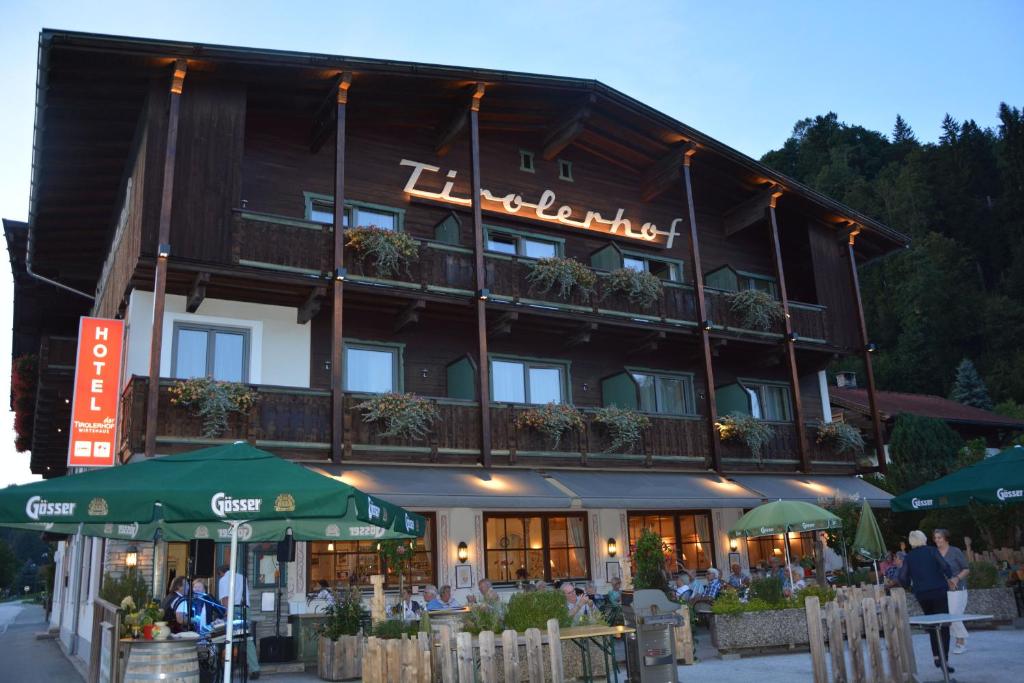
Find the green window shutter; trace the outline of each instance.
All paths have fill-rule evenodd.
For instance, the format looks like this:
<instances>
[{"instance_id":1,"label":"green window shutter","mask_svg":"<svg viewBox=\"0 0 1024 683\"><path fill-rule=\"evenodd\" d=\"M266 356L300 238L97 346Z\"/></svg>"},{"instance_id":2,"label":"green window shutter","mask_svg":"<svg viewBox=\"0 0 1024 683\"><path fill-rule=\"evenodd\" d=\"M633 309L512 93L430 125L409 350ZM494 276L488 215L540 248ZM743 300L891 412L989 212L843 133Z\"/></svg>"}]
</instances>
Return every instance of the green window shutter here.
<instances>
[{"instance_id":1,"label":"green window shutter","mask_svg":"<svg viewBox=\"0 0 1024 683\"><path fill-rule=\"evenodd\" d=\"M606 271L612 271L622 267L622 254L618 247L612 243L592 253L591 258L591 265L594 269Z\"/></svg>"},{"instance_id":2,"label":"green window shutter","mask_svg":"<svg viewBox=\"0 0 1024 683\"><path fill-rule=\"evenodd\" d=\"M449 215L437 224L434 229L434 240L448 244L456 245L460 244L460 233L461 223L458 218L454 213L449 213Z\"/></svg>"},{"instance_id":3,"label":"green window shutter","mask_svg":"<svg viewBox=\"0 0 1024 683\"><path fill-rule=\"evenodd\" d=\"M601 380L602 392L602 400L605 407L614 406L625 409L639 410L637 386L635 382L628 372L623 372Z\"/></svg>"},{"instance_id":4,"label":"green window shutter","mask_svg":"<svg viewBox=\"0 0 1024 683\"><path fill-rule=\"evenodd\" d=\"M466 356L448 365L446 369L447 379L447 394L448 398L471 400L476 399L476 367L470 357Z\"/></svg>"},{"instance_id":5,"label":"green window shutter","mask_svg":"<svg viewBox=\"0 0 1024 683\"><path fill-rule=\"evenodd\" d=\"M751 410L748 396L744 390L738 383L734 383L716 388L716 405L718 414L723 416L732 413L739 413L747 415L751 415Z\"/></svg>"},{"instance_id":6,"label":"green window shutter","mask_svg":"<svg viewBox=\"0 0 1024 683\"><path fill-rule=\"evenodd\" d=\"M738 278L736 272L728 265L705 274L705 285L727 291L738 291Z\"/></svg>"}]
</instances>

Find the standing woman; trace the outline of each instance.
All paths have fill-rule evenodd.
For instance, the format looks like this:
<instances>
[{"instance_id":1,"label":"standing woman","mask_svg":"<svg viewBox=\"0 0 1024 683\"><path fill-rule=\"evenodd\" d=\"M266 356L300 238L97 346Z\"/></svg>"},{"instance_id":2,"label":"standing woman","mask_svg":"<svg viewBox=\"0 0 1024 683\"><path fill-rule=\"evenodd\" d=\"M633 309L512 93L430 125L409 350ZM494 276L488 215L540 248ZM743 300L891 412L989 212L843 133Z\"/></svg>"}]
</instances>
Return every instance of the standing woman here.
<instances>
[{"instance_id":1,"label":"standing woman","mask_svg":"<svg viewBox=\"0 0 1024 683\"><path fill-rule=\"evenodd\" d=\"M927 537L921 530L915 530L909 533L910 552L906 554L898 575L898 582L903 586L911 589L921 607L924 614L937 614L948 613L947 593L952 572L949 566L939 553L937 549L927 545ZM930 637L935 666L941 668L939 634L931 629ZM941 626L941 634L943 651L948 657L950 632L948 626ZM947 672L953 673L953 668L947 666Z\"/></svg>"},{"instance_id":2,"label":"standing woman","mask_svg":"<svg viewBox=\"0 0 1024 683\"><path fill-rule=\"evenodd\" d=\"M968 562L963 552L958 548L950 544L950 535L948 529L936 528L933 533L933 539L938 550L949 566L953 574L949 582L948 607L950 614L963 614L965 610L967 601L967 588L965 579L970 573ZM966 638L968 634L963 622L953 622L950 628L951 635L956 640L952 650L952 654L963 654L966 650Z\"/></svg>"}]
</instances>

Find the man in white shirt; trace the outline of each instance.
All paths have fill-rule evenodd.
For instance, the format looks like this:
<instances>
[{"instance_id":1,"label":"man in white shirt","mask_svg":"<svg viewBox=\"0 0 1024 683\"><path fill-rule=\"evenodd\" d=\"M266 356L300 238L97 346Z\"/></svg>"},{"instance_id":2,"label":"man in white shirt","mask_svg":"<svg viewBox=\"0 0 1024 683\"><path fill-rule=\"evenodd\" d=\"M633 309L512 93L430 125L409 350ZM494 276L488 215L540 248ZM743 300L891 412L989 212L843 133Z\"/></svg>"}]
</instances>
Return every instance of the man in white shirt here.
<instances>
[{"instance_id":1,"label":"man in white shirt","mask_svg":"<svg viewBox=\"0 0 1024 683\"><path fill-rule=\"evenodd\" d=\"M692 589L690 585L690 575L686 572L680 572L675 578L674 592L677 600L688 600L692 595Z\"/></svg>"},{"instance_id":2,"label":"man in white shirt","mask_svg":"<svg viewBox=\"0 0 1024 683\"><path fill-rule=\"evenodd\" d=\"M241 618L242 613L241 606L249 607L249 594L245 584L245 577L237 571L233 573L230 570L230 555L228 555L225 564L220 567L221 574L218 583L218 597L221 603L225 608L229 608L229 592L232 580L234 581L235 619ZM250 679L259 679L260 668L254 640L251 634L247 637L246 650L249 675Z\"/></svg>"}]
</instances>

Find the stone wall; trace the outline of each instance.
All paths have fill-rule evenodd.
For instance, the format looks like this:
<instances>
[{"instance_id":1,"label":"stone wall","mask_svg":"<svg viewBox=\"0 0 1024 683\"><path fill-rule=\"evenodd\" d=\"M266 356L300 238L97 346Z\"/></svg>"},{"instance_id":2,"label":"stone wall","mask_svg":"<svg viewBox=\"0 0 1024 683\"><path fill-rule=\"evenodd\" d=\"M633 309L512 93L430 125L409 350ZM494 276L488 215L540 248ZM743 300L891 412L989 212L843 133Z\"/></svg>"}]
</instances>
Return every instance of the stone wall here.
<instances>
[{"instance_id":1,"label":"stone wall","mask_svg":"<svg viewBox=\"0 0 1024 683\"><path fill-rule=\"evenodd\" d=\"M806 648L809 642L805 613L804 609L786 609L760 612L750 612L734 614L711 614L712 643L723 654L748 652L753 653L760 650L787 648Z\"/></svg>"},{"instance_id":2,"label":"stone wall","mask_svg":"<svg viewBox=\"0 0 1024 683\"><path fill-rule=\"evenodd\" d=\"M1011 622L1019 616L1013 589L1001 587L988 589L968 589L968 600L965 613L976 614L993 615L993 622ZM912 594L907 593L908 611L911 616L921 615L922 611L919 604ZM990 622L974 622L979 626Z\"/></svg>"}]
</instances>

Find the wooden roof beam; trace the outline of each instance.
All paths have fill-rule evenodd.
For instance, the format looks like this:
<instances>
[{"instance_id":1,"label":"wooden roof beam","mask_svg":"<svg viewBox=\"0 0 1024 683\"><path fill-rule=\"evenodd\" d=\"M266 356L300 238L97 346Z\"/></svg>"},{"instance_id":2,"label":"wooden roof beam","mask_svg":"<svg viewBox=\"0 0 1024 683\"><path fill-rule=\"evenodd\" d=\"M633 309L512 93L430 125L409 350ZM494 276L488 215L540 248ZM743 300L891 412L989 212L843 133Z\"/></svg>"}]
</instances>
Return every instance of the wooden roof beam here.
<instances>
[{"instance_id":1,"label":"wooden roof beam","mask_svg":"<svg viewBox=\"0 0 1024 683\"><path fill-rule=\"evenodd\" d=\"M518 312L505 312L496 317L490 324L487 332L489 337L497 337L510 335L512 324L518 320Z\"/></svg>"},{"instance_id":2,"label":"wooden roof beam","mask_svg":"<svg viewBox=\"0 0 1024 683\"><path fill-rule=\"evenodd\" d=\"M206 272L200 272L195 275L189 294L187 298L186 309L187 313L195 313L198 309L206 296L206 289L210 279L210 274Z\"/></svg>"},{"instance_id":3,"label":"wooden roof beam","mask_svg":"<svg viewBox=\"0 0 1024 683\"><path fill-rule=\"evenodd\" d=\"M476 83L468 101L460 103L451 119L442 129L435 146L435 150L438 156L446 156L468 125L470 109L476 104L477 108L486 88L483 83Z\"/></svg>"},{"instance_id":4,"label":"wooden roof beam","mask_svg":"<svg viewBox=\"0 0 1024 683\"><path fill-rule=\"evenodd\" d=\"M326 287L320 286L312 288L304 303L299 308L297 314L297 323L301 325L309 323L320 311L323 300L326 295Z\"/></svg>"},{"instance_id":5,"label":"wooden roof beam","mask_svg":"<svg viewBox=\"0 0 1024 683\"><path fill-rule=\"evenodd\" d=\"M641 181L641 199L646 202L651 201L672 187L680 186L681 170L685 159L686 153L695 146L691 143L685 143L671 147L669 152L646 171Z\"/></svg>"},{"instance_id":6,"label":"wooden roof beam","mask_svg":"<svg viewBox=\"0 0 1024 683\"><path fill-rule=\"evenodd\" d=\"M309 146L311 154L316 154L331 135L335 133L335 121L337 114L337 105L340 97L347 97L347 92L351 84L352 72L341 72L333 80L329 91L316 110L310 132Z\"/></svg>"},{"instance_id":7,"label":"wooden roof beam","mask_svg":"<svg viewBox=\"0 0 1024 683\"><path fill-rule=\"evenodd\" d=\"M549 161L553 159L576 140L585 130L586 123L591 114L593 106L596 102L596 95L591 93L580 104L548 131L542 146L542 158Z\"/></svg>"},{"instance_id":8,"label":"wooden roof beam","mask_svg":"<svg viewBox=\"0 0 1024 683\"><path fill-rule=\"evenodd\" d=\"M580 326L575 333L570 336L563 345L563 349L569 349L590 342L592 333L596 331L598 326L597 323L588 322Z\"/></svg>"},{"instance_id":9,"label":"wooden roof beam","mask_svg":"<svg viewBox=\"0 0 1024 683\"><path fill-rule=\"evenodd\" d=\"M419 322L419 315L426 307L426 301L422 299L411 301L398 315L392 331L397 333L409 326Z\"/></svg>"},{"instance_id":10,"label":"wooden roof beam","mask_svg":"<svg viewBox=\"0 0 1024 683\"><path fill-rule=\"evenodd\" d=\"M781 191L778 185L772 184L767 187L759 190L754 196L725 213L723 217L723 226L726 237L730 237L765 219L767 210L771 206Z\"/></svg>"},{"instance_id":11,"label":"wooden roof beam","mask_svg":"<svg viewBox=\"0 0 1024 683\"><path fill-rule=\"evenodd\" d=\"M647 353L652 353L657 351L660 343L664 342L667 336L665 331L657 331L649 334L644 337L634 346L629 351L627 355L632 356Z\"/></svg>"}]
</instances>

